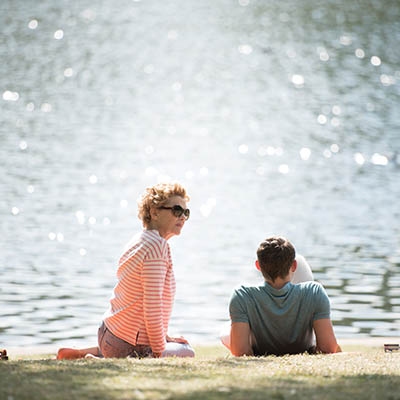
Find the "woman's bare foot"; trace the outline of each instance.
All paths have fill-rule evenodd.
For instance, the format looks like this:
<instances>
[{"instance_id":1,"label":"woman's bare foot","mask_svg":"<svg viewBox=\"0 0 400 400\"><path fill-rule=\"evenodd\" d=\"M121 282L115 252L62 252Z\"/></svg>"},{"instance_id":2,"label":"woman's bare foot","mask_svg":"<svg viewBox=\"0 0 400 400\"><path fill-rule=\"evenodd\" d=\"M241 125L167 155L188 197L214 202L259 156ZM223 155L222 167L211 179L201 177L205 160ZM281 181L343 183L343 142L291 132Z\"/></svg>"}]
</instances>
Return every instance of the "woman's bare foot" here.
<instances>
[{"instance_id":1,"label":"woman's bare foot","mask_svg":"<svg viewBox=\"0 0 400 400\"><path fill-rule=\"evenodd\" d=\"M87 357L100 358L102 357L101 353L98 347L93 347L89 348L80 349L66 348L60 348L58 351L57 356L57 360L71 360L83 358Z\"/></svg>"},{"instance_id":2,"label":"woman's bare foot","mask_svg":"<svg viewBox=\"0 0 400 400\"><path fill-rule=\"evenodd\" d=\"M83 358L85 357L86 353L83 353L82 350L69 348L60 348L57 353L57 360L71 360Z\"/></svg>"}]
</instances>

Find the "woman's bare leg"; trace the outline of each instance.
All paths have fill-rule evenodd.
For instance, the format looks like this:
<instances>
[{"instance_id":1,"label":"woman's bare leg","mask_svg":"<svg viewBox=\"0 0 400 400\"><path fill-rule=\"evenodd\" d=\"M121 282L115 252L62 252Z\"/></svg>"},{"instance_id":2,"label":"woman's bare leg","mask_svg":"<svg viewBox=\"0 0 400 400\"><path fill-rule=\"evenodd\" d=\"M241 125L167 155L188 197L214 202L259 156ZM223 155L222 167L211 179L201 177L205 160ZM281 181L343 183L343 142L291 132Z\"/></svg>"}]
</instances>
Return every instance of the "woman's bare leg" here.
<instances>
[{"instance_id":1,"label":"woman's bare leg","mask_svg":"<svg viewBox=\"0 0 400 400\"><path fill-rule=\"evenodd\" d=\"M98 347L93 347L89 348L80 349L66 348L60 348L58 351L57 356L57 360L72 360L76 359L85 358L87 355L96 357L100 357L102 356L100 351Z\"/></svg>"}]
</instances>

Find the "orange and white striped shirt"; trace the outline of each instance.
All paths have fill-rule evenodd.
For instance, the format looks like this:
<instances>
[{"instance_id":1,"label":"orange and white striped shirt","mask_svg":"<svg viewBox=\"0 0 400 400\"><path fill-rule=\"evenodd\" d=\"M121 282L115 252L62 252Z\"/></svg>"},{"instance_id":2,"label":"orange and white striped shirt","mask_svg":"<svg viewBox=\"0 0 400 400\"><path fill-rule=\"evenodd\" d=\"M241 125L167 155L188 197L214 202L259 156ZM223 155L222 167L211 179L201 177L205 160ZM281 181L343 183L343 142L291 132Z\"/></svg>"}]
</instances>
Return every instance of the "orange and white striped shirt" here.
<instances>
[{"instance_id":1,"label":"orange and white striped shirt","mask_svg":"<svg viewBox=\"0 0 400 400\"><path fill-rule=\"evenodd\" d=\"M169 321L172 311L176 287L169 245L166 240L159 235L158 231L152 230L144 230L132 239L120 259L117 274L118 282L114 288L109 310L105 313L104 322L108 329L116 336L133 345L149 345L153 352L162 352L165 348Z\"/></svg>"}]
</instances>

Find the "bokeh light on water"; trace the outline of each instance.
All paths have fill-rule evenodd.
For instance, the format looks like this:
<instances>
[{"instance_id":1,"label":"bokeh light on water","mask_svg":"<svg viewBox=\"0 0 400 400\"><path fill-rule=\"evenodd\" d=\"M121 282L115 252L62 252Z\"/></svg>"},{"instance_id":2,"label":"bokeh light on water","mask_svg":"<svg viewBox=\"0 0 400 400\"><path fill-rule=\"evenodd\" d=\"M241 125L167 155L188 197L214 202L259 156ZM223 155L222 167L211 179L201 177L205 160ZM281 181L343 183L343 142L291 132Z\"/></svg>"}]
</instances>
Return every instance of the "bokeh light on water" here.
<instances>
[{"instance_id":1,"label":"bokeh light on water","mask_svg":"<svg viewBox=\"0 0 400 400\"><path fill-rule=\"evenodd\" d=\"M57 2L45 1L36 4L6 1L0 3L0 191L0 267L2 272L0 342L10 346L52 343L80 345L92 344L114 282L115 266L122 246L141 227L136 217L136 200L146 186L165 179L177 179L189 187L192 215L180 237L171 239L178 289L171 330L198 342L214 341L227 319L227 304L234 285L260 282L252 263L258 243L268 234L280 233L289 237L312 265L316 278L324 284L332 300L332 315L338 336L357 335L398 336L400 332L399 148L400 9L397 1L366 0L360 8L358 2L305 0L272 2L258 0L184 1Z\"/></svg>"}]
</instances>

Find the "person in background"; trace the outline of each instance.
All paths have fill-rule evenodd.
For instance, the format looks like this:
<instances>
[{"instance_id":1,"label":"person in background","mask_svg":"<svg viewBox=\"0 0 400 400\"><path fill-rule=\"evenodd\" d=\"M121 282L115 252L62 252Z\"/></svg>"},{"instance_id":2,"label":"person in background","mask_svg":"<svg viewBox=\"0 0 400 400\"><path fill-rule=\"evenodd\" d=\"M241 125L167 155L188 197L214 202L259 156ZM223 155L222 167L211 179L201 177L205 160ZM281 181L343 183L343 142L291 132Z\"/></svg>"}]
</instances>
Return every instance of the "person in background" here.
<instances>
[{"instance_id":1,"label":"person in background","mask_svg":"<svg viewBox=\"0 0 400 400\"><path fill-rule=\"evenodd\" d=\"M194 357L195 352L184 337L170 337L167 333L175 295L175 280L170 248L167 241L175 235L179 235L190 215L190 210L186 207L189 199L185 189L179 183L162 183L147 188L138 204L138 217L142 220L143 230L134 236L127 245L120 258L117 273L117 280L109 306L98 331L98 347L80 349L62 348L58 350L57 359L75 359L85 357L121 358L128 357L165 357L169 356L186 357Z\"/></svg>"},{"instance_id":2,"label":"person in background","mask_svg":"<svg viewBox=\"0 0 400 400\"><path fill-rule=\"evenodd\" d=\"M229 308L231 323L230 335L221 337L222 342L231 352L235 356L254 356L296 354L305 352L314 353L335 353L341 351L335 337L330 317L330 302L325 290L320 283L313 281L302 282L297 284L292 282L297 266L295 248L286 238L279 236L273 236L264 240L259 246L257 252L256 268L261 272L264 278L264 284L260 286L241 286L235 290L231 298Z\"/></svg>"}]
</instances>

